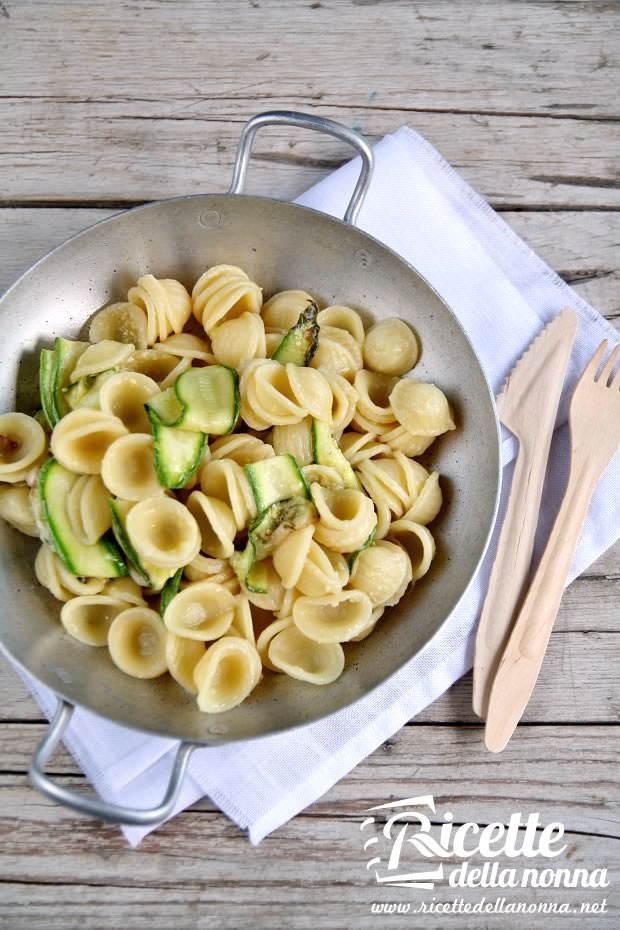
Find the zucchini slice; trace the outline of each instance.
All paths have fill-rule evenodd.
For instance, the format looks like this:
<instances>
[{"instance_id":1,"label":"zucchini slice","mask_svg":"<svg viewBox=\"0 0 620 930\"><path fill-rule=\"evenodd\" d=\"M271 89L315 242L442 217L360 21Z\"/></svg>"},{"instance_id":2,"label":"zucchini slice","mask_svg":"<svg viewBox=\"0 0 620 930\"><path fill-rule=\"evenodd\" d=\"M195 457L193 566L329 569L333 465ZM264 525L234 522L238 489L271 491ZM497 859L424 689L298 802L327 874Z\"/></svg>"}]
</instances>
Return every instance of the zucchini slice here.
<instances>
[{"instance_id":1,"label":"zucchini slice","mask_svg":"<svg viewBox=\"0 0 620 930\"><path fill-rule=\"evenodd\" d=\"M54 352L55 358L52 385L52 402L58 421L71 410L64 392L70 382L70 377L80 356L89 347L89 343L69 340L57 337L54 344Z\"/></svg>"},{"instance_id":2,"label":"zucchini slice","mask_svg":"<svg viewBox=\"0 0 620 930\"><path fill-rule=\"evenodd\" d=\"M168 389L149 398L145 405L147 414L152 424L156 421L165 426L172 427L177 425L181 422L184 412L184 408L178 399L173 387Z\"/></svg>"},{"instance_id":3,"label":"zucchini slice","mask_svg":"<svg viewBox=\"0 0 620 930\"><path fill-rule=\"evenodd\" d=\"M73 533L67 514L67 497L78 476L66 469L54 459L50 457L40 471L38 482L38 493L41 515L48 531L50 544L70 572L79 577L112 578L127 575L127 568L119 551L112 541L104 537L92 545L83 545Z\"/></svg>"},{"instance_id":4,"label":"zucchini slice","mask_svg":"<svg viewBox=\"0 0 620 930\"><path fill-rule=\"evenodd\" d=\"M297 322L285 335L273 354L271 358L283 364L292 363L301 366L309 365L318 347L320 326L317 321L318 309L314 302L310 302L300 315Z\"/></svg>"},{"instance_id":5,"label":"zucchini slice","mask_svg":"<svg viewBox=\"0 0 620 930\"><path fill-rule=\"evenodd\" d=\"M241 551L235 551L229 560L229 564L235 572L241 583L245 584L246 580L255 561L256 555L252 540L248 539L245 549Z\"/></svg>"},{"instance_id":6,"label":"zucchini slice","mask_svg":"<svg viewBox=\"0 0 620 930\"><path fill-rule=\"evenodd\" d=\"M273 503L295 497L302 497L311 498L310 490L301 470L294 456L286 453L243 466L256 502L257 513L261 514L265 510Z\"/></svg>"},{"instance_id":7,"label":"zucchini slice","mask_svg":"<svg viewBox=\"0 0 620 930\"><path fill-rule=\"evenodd\" d=\"M110 368L94 376L85 376L64 390L64 396L71 410L84 407L99 409L100 390L104 383L119 370L116 368Z\"/></svg>"},{"instance_id":8,"label":"zucchini slice","mask_svg":"<svg viewBox=\"0 0 620 930\"><path fill-rule=\"evenodd\" d=\"M160 599L159 612L163 618L166 609L170 602L178 592L183 572L183 568L179 568L166 582L163 587L161 592Z\"/></svg>"},{"instance_id":9,"label":"zucchini slice","mask_svg":"<svg viewBox=\"0 0 620 930\"><path fill-rule=\"evenodd\" d=\"M168 427L160 424L146 407L152 427L154 442L154 465L159 483L165 488L179 488L184 486L194 475L201 461L207 441L206 433L195 432L175 427Z\"/></svg>"},{"instance_id":10,"label":"zucchini slice","mask_svg":"<svg viewBox=\"0 0 620 930\"><path fill-rule=\"evenodd\" d=\"M41 349L39 357L39 390L42 409L50 428L54 427L58 421L56 414L55 407L52 402L52 388L55 358L55 354L53 350L47 349Z\"/></svg>"},{"instance_id":11,"label":"zucchini slice","mask_svg":"<svg viewBox=\"0 0 620 930\"><path fill-rule=\"evenodd\" d=\"M184 408L181 420L176 424L186 429L218 435L223 435L232 431L237 421L239 413L239 399L238 376L235 370L223 365L211 365L203 368L191 368L179 376L174 385L174 390L179 401Z\"/></svg>"},{"instance_id":12,"label":"zucchini slice","mask_svg":"<svg viewBox=\"0 0 620 930\"><path fill-rule=\"evenodd\" d=\"M247 590L253 593L263 594L267 594L269 589L268 574L268 569L267 560L254 562L245 578L245 586Z\"/></svg>"},{"instance_id":13,"label":"zucchini slice","mask_svg":"<svg viewBox=\"0 0 620 930\"><path fill-rule=\"evenodd\" d=\"M126 517L133 504L127 501L118 500L110 498L109 503L112 515L112 529L117 542L139 578L141 584L150 588L153 593L160 592L168 580L174 575L176 570L157 567L141 561L130 540L126 530Z\"/></svg>"},{"instance_id":14,"label":"zucchini slice","mask_svg":"<svg viewBox=\"0 0 620 930\"><path fill-rule=\"evenodd\" d=\"M359 490L361 485L352 467L332 435L329 423L313 418L312 427L312 442L314 461L317 464L329 466L335 469L342 479L344 487Z\"/></svg>"}]
</instances>

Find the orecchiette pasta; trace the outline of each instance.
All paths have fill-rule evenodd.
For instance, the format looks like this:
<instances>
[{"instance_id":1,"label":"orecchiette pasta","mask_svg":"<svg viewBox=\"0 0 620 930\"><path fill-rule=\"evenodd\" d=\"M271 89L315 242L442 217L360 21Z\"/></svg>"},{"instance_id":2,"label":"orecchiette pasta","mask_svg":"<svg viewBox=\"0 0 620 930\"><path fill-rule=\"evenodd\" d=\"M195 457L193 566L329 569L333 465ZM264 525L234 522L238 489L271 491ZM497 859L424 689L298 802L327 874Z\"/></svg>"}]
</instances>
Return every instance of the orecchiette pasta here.
<instances>
[{"instance_id":1,"label":"orecchiette pasta","mask_svg":"<svg viewBox=\"0 0 620 930\"><path fill-rule=\"evenodd\" d=\"M343 305L331 305L318 312L317 321L321 327L329 326L347 331L360 345L364 343L365 334L363 322L358 312L351 308Z\"/></svg>"},{"instance_id":2,"label":"orecchiette pasta","mask_svg":"<svg viewBox=\"0 0 620 930\"><path fill-rule=\"evenodd\" d=\"M267 332L274 332L282 334L295 325L300 315L313 300L313 296L302 290L287 290L275 294L264 304L261 315Z\"/></svg>"},{"instance_id":3,"label":"orecchiette pasta","mask_svg":"<svg viewBox=\"0 0 620 930\"><path fill-rule=\"evenodd\" d=\"M166 635L165 656L168 669L171 675L185 690L194 695L198 693L194 678L194 671L199 661L203 658L206 649L204 642L176 635L168 630Z\"/></svg>"},{"instance_id":4,"label":"orecchiette pasta","mask_svg":"<svg viewBox=\"0 0 620 930\"><path fill-rule=\"evenodd\" d=\"M279 455L289 453L294 456L299 465L306 466L313 462L313 453L311 429L312 419L309 417L305 417L297 423L285 425L274 426L271 435L271 443L275 454Z\"/></svg>"},{"instance_id":5,"label":"orecchiette pasta","mask_svg":"<svg viewBox=\"0 0 620 930\"><path fill-rule=\"evenodd\" d=\"M152 345L159 340L163 342L172 333L180 333L190 317L191 311L191 301L188 292L180 282L172 279L157 279L151 274L146 274L139 279L136 286L128 291L128 300L146 313L147 321L147 345Z\"/></svg>"},{"instance_id":6,"label":"orecchiette pasta","mask_svg":"<svg viewBox=\"0 0 620 930\"><path fill-rule=\"evenodd\" d=\"M164 612L164 622L168 630L179 636L202 641L210 641L215 640L227 633L234 619L235 597L226 588L210 580L205 580L192 583L173 598Z\"/></svg>"},{"instance_id":7,"label":"orecchiette pasta","mask_svg":"<svg viewBox=\"0 0 620 930\"><path fill-rule=\"evenodd\" d=\"M153 565L164 568L176 568L190 563L199 552L201 539L199 527L189 510L177 501L166 496L162 495L141 500L132 507L126 518L127 533L136 552L145 560Z\"/></svg>"},{"instance_id":8,"label":"orecchiette pasta","mask_svg":"<svg viewBox=\"0 0 620 930\"><path fill-rule=\"evenodd\" d=\"M338 643L348 641L358 634L367 626L372 614L372 603L365 592L354 590L345 590L340 592L318 597L307 596L299 598L293 606L293 620L296 627L308 638L318 643Z\"/></svg>"},{"instance_id":9,"label":"orecchiette pasta","mask_svg":"<svg viewBox=\"0 0 620 930\"><path fill-rule=\"evenodd\" d=\"M314 533L315 540L335 552L353 552L361 547L376 527L377 519L372 500L362 492L352 489L329 489L315 483L311 488L313 501L320 517Z\"/></svg>"},{"instance_id":10,"label":"orecchiette pasta","mask_svg":"<svg viewBox=\"0 0 620 930\"><path fill-rule=\"evenodd\" d=\"M273 446L252 435L239 433L223 436L214 441L210 446L211 460L231 459L241 466L272 457L275 453Z\"/></svg>"},{"instance_id":11,"label":"orecchiette pasta","mask_svg":"<svg viewBox=\"0 0 620 930\"><path fill-rule=\"evenodd\" d=\"M262 289L253 282L243 270L235 266L221 264L208 269L197 281L192 292L192 311L195 317L202 325L207 334L211 335L215 328L228 320L236 318L245 312L259 313L262 305Z\"/></svg>"},{"instance_id":12,"label":"orecchiette pasta","mask_svg":"<svg viewBox=\"0 0 620 930\"><path fill-rule=\"evenodd\" d=\"M101 410L120 419L128 430L133 433L145 433L150 431L149 421L144 408L146 401L159 392L160 388L154 380L145 375L135 372L123 371L114 375L103 383L99 393L99 402Z\"/></svg>"},{"instance_id":13,"label":"orecchiette pasta","mask_svg":"<svg viewBox=\"0 0 620 930\"><path fill-rule=\"evenodd\" d=\"M419 350L417 340L414 333L404 321L397 319L387 319L372 325L366 334L363 347L364 364L372 371L386 375L397 376L403 375L414 367L418 359Z\"/></svg>"},{"instance_id":14,"label":"orecchiette pasta","mask_svg":"<svg viewBox=\"0 0 620 930\"><path fill-rule=\"evenodd\" d=\"M73 411L63 417L52 433L51 444L52 455L65 467L78 474L100 474L104 453L114 441L128 432L121 420L114 416L95 410L86 408Z\"/></svg>"},{"instance_id":15,"label":"orecchiette pasta","mask_svg":"<svg viewBox=\"0 0 620 930\"><path fill-rule=\"evenodd\" d=\"M436 548L428 527L443 507L439 476L414 460L441 434L455 428L451 406L438 386L401 377L418 362L418 337L405 322L388 318L365 329L362 312L340 303L323 306L306 290L282 290L263 303L262 287L238 266L222 264L207 268L189 293L180 281L143 274L122 301L101 308L91 319L88 343L58 338L40 357L41 410L33 417L20 413L0 414L0 517L20 531L43 541L34 561L36 579L60 602L63 629L83 644L105 646L119 670L138 679L170 674L206 714L226 712L246 699L260 681L263 667L311 685L327 685L341 676L346 662L342 643L366 639L386 610L429 572Z\"/></svg>"},{"instance_id":16,"label":"orecchiette pasta","mask_svg":"<svg viewBox=\"0 0 620 930\"><path fill-rule=\"evenodd\" d=\"M387 541L381 540L359 553L354 562L349 584L354 589L366 592L374 608L393 605L399 601L412 579L412 567L408 554L402 547Z\"/></svg>"},{"instance_id":17,"label":"orecchiette pasta","mask_svg":"<svg viewBox=\"0 0 620 930\"><path fill-rule=\"evenodd\" d=\"M215 459L206 463L202 469L200 476L201 490L208 496L224 502L231 510L235 520L237 532L243 530L257 513L253 495L246 476L241 466L231 459Z\"/></svg>"},{"instance_id":18,"label":"orecchiette pasta","mask_svg":"<svg viewBox=\"0 0 620 930\"><path fill-rule=\"evenodd\" d=\"M34 515L30 488L24 484L13 484L9 485L0 485L0 518L24 534L35 538L39 538L39 530Z\"/></svg>"},{"instance_id":19,"label":"orecchiette pasta","mask_svg":"<svg viewBox=\"0 0 620 930\"><path fill-rule=\"evenodd\" d=\"M264 324L260 315L246 311L240 316L226 321L211 331L212 350L217 362L236 368L241 368L244 362L256 358L264 358L266 354L266 348Z\"/></svg>"},{"instance_id":20,"label":"orecchiette pasta","mask_svg":"<svg viewBox=\"0 0 620 930\"><path fill-rule=\"evenodd\" d=\"M146 607L132 607L123 610L113 620L108 632L108 648L113 662L127 675L142 679L157 678L168 670L166 655L166 631L158 613Z\"/></svg>"},{"instance_id":21,"label":"orecchiette pasta","mask_svg":"<svg viewBox=\"0 0 620 930\"><path fill-rule=\"evenodd\" d=\"M61 609L60 615L62 624L67 632L76 639L86 645L101 647L107 644L109 631L113 622L118 615L128 609L126 604L114 598L100 594L76 596L66 602Z\"/></svg>"},{"instance_id":22,"label":"orecchiette pasta","mask_svg":"<svg viewBox=\"0 0 620 930\"><path fill-rule=\"evenodd\" d=\"M89 346L80 356L72 372L70 379L72 384L84 378L97 376L103 372L122 366L130 357L135 349L134 345L107 339Z\"/></svg>"},{"instance_id":23,"label":"orecchiette pasta","mask_svg":"<svg viewBox=\"0 0 620 930\"><path fill-rule=\"evenodd\" d=\"M13 484L27 480L30 474L42 461L45 455L47 447L47 440L45 432L37 420L22 413L13 412L0 415L0 481Z\"/></svg>"},{"instance_id":24,"label":"orecchiette pasta","mask_svg":"<svg viewBox=\"0 0 620 930\"><path fill-rule=\"evenodd\" d=\"M244 638L233 636L224 636L208 648L194 671L194 678L198 691L198 706L205 713L220 713L235 707L248 697L261 679L261 660L255 647Z\"/></svg>"},{"instance_id":25,"label":"orecchiette pasta","mask_svg":"<svg viewBox=\"0 0 620 930\"><path fill-rule=\"evenodd\" d=\"M140 350L145 349L147 345L147 317L141 308L129 302L118 302L107 306L102 309L94 316L89 329L89 341L94 344L109 340L116 342L131 344Z\"/></svg>"},{"instance_id":26,"label":"orecchiette pasta","mask_svg":"<svg viewBox=\"0 0 620 930\"><path fill-rule=\"evenodd\" d=\"M319 345L311 363L311 367L322 370L332 370L341 375L352 382L357 371L362 368L362 351L360 343L346 330L338 327L322 325L319 338Z\"/></svg>"},{"instance_id":27,"label":"orecchiette pasta","mask_svg":"<svg viewBox=\"0 0 620 930\"><path fill-rule=\"evenodd\" d=\"M258 360L247 365L240 378L241 412L246 423L256 430L266 429L271 426L295 424L308 415L330 422L333 399L331 388L322 373L290 363L285 366L276 361Z\"/></svg>"},{"instance_id":28,"label":"orecchiette pasta","mask_svg":"<svg viewBox=\"0 0 620 930\"><path fill-rule=\"evenodd\" d=\"M101 479L111 494L124 500L137 501L163 494L164 490L159 483L155 469L153 451L153 437L147 434L131 433L116 440L107 448L101 463Z\"/></svg>"},{"instance_id":29,"label":"orecchiette pasta","mask_svg":"<svg viewBox=\"0 0 620 930\"><path fill-rule=\"evenodd\" d=\"M99 475L81 475L74 483L67 496L66 505L67 516L73 532L79 542L85 545L94 545L111 526L111 511L109 505L109 494Z\"/></svg>"},{"instance_id":30,"label":"orecchiette pasta","mask_svg":"<svg viewBox=\"0 0 620 930\"><path fill-rule=\"evenodd\" d=\"M314 684L325 685L333 682L340 676L344 667L344 652L340 643L332 642L320 643L306 636L295 626L291 625L276 633L271 640L267 652L268 661L278 670L286 673L291 677Z\"/></svg>"}]
</instances>

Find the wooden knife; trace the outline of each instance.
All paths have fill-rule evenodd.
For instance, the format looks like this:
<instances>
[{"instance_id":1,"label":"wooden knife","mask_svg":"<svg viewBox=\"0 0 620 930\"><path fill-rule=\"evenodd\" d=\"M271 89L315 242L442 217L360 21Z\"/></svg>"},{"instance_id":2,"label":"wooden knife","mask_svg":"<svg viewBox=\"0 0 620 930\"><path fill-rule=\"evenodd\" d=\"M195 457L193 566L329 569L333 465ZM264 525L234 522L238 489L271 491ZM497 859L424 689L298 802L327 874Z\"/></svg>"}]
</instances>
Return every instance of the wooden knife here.
<instances>
[{"instance_id":1,"label":"wooden knife","mask_svg":"<svg viewBox=\"0 0 620 930\"><path fill-rule=\"evenodd\" d=\"M513 620L523 595L531 560L548 455L565 373L577 328L576 312L567 308L551 321L534 340L513 368L497 398L497 406L500 420L518 439L519 445L508 503L477 633L474 666L473 709L479 717L485 719L493 680L510 634Z\"/></svg>"}]
</instances>

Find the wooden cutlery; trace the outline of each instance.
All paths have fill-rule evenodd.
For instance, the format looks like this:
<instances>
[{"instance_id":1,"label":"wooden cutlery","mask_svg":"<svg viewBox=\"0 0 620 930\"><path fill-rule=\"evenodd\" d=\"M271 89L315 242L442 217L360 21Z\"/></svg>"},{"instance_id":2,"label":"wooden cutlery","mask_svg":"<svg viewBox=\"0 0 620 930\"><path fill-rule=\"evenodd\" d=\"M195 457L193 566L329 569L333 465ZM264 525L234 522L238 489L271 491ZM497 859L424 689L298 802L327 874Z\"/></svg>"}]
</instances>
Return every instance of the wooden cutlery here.
<instances>
[{"instance_id":1,"label":"wooden cutlery","mask_svg":"<svg viewBox=\"0 0 620 930\"><path fill-rule=\"evenodd\" d=\"M620 372L613 376L614 365L620 353L620 346L614 347L597 377L607 344L605 340L598 348L578 382L572 397L569 412L570 444L570 472L563 500L541 560L524 599L492 683L486 719L485 741L488 749L497 753L505 748L525 709L537 680L581 530L597 483L617 450L620 439Z\"/></svg>"}]
</instances>

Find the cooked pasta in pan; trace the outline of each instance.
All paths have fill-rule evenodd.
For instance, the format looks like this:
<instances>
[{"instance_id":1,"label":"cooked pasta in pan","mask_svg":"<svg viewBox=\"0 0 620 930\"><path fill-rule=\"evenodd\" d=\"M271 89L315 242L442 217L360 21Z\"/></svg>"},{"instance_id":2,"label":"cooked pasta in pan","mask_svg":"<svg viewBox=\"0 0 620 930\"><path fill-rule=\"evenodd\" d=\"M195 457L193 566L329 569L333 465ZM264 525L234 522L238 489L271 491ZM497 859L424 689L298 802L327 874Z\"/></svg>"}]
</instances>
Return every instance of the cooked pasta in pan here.
<instances>
[{"instance_id":1,"label":"cooked pasta in pan","mask_svg":"<svg viewBox=\"0 0 620 930\"><path fill-rule=\"evenodd\" d=\"M42 540L34 562L35 577L62 605L59 618L65 632L84 646L107 647L111 661L126 675L147 679L169 674L204 713L222 713L245 701L265 675L287 675L312 687L334 683L347 663L346 644L368 638L406 591L429 572L436 549L430 525L443 506L439 475L416 460L440 435L456 428L450 403L438 386L405 376L416 364L420 349L417 335L403 320L386 319L367 327L365 314L342 303L320 307L313 295L302 289L279 291L263 303L263 288L237 265L208 267L190 290L174 279L143 275L123 300L100 309L90 323L88 342L59 338L40 354L40 410L33 416L14 412L0 415L0 517L18 531Z\"/></svg>"}]
</instances>

